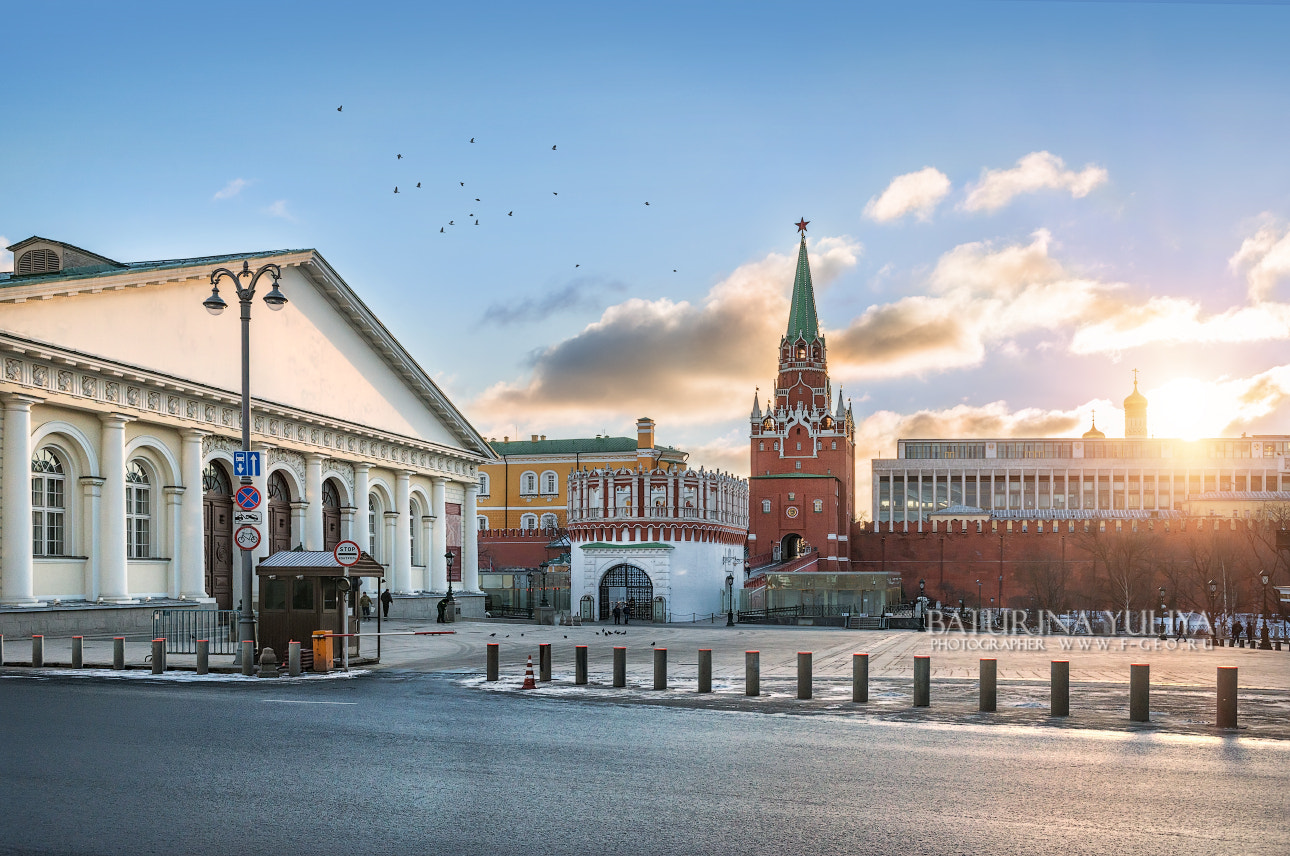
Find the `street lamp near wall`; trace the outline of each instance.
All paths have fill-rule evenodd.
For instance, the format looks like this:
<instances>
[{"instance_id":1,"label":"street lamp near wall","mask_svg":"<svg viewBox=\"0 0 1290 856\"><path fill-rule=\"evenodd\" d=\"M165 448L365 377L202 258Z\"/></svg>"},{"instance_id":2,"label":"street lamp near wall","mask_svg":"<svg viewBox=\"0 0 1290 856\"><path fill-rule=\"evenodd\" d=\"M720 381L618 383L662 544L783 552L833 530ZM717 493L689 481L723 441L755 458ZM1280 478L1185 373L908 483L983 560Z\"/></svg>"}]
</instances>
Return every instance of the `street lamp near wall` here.
<instances>
[{"instance_id":1,"label":"street lamp near wall","mask_svg":"<svg viewBox=\"0 0 1290 856\"><path fill-rule=\"evenodd\" d=\"M1211 628L1211 643L1215 646L1221 644L1221 640L1218 635L1218 619L1214 612L1217 592L1217 583L1212 579L1208 581L1208 597Z\"/></svg>"},{"instance_id":2,"label":"street lamp near wall","mask_svg":"<svg viewBox=\"0 0 1290 856\"><path fill-rule=\"evenodd\" d=\"M726 580L728 600L727 622L726 627L733 627L735 623L734 619L733 602L733 586L734 578L732 573L727 573L725 580Z\"/></svg>"},{"instance_id":3,"label":"street lamp near wall","mask_svg":"<svg viewBox=\"0 0 1290 856\"><path fill-rule=\"evenodd\" d=\"M534 616L533 590L534 584L534 573L531 571L526 574L528 594L527 600L528 618L531 620Z\"/></svg>"},{"instance_id":4,"label":"street lamp near wall","mask_svg":"<svg viewBox=\"0 0 1290 856\"><path fill-rule=\"evenodd\" d=\"M976 583L978 587L978 613L981 609L982 605L982 585L981 580L977 579Z\"/></svg>"},{"instance_id":5,"label":"street lamp near wall","mask_svg":"<svg viewBox=\"0 0 1290 856\"><path fill-rule=\"evenodd\" d=\"M1265 571L1260 575L1263 586L1262 619L1262 625L1259 648L1262 650L1271 650L1268 621L1268 586L1270 581L1270 577Z\"/></svg>"},{"instance_id":6,"label":"street lamp near wall","mask_svg":"<svg viewBox=\"0 0 1290 856\"><path fill-rule=\"evenodd\" d=\"M926 630L926 623L927 599L925 593L925 579L919 579L919 606L920 630Z\"/></svg>"},{"instance_id":7,"label":"street lamp near wall","mask_svg":"<svg viewBox=\"0 0 1290 856\"><path fill-rule=\"evenodd\" d=\"M1168 629L1167 625L1168 619L1167 615L1166 590L1164 586L1159 587L1159 593L1161 616L1161 628L1159 636L1159 640L1163 641L1167 639L1167 633Z\"/></svg>"},{"instance_id":8,"label":"street lamp near wall","mask_svg":"<svg viewBox=\"0 0 1290 856\"><path fill-rule=\"evenodd\" d=\"M210 276L212 292L201 305L213 316L221 314L227 306L219 293L218 284L224 277L232 281L240 304L241 338L241 405L242 451L250 451L250 333L251 307L257 284L264 275L271 276L273 287L262 299L271 310L279 310L289 301L277 287L282 273L278 264L268 263L252 273L248 262L244 261L242 270L237 272L221 267L213 271ZM241 583L242 592L238 639L255 641L256 637L256 621L251 593L253 584L252 554L250 550L242 550ZM253 481L249 474L240 477L240 485L250 485ZM240 663L242 649L240 644L236 653ZM251 665L242 663L244 673ZM245 286L242 280L250 280Z\"/></svg>"},{"instance_id":9,"label":"street lamp near wall","mask_svg":"<svg viewBox=\"0 0 1290 856\"><path fill-rule=\"evenodd\" d=\"M446 562L447 592L446 597L446 601L450 603L455 602L451 578L451 569L456 555L449 549L444 555Z\"/></svg>"},{"instance_id":10,"label":"street lamp near wall","mask_svg":"<svg viewBox=\"0 0 1290 856\"><path fill-rule=\"evenodd\" d=\"M545 607L549 606L546 590L546 576L548 572L548 562L545 561L540 564L540 583L542 594L541 606Z\"/></svg>"}]
</instances>

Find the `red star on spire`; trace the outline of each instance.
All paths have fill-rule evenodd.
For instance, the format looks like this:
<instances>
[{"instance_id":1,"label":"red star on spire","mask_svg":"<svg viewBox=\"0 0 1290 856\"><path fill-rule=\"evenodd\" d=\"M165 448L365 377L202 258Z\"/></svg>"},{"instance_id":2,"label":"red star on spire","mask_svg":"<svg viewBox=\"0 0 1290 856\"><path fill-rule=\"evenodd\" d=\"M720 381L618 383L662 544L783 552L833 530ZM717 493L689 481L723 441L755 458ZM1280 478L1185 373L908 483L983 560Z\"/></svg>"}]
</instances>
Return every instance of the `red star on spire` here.
<instances>
[{"instance_id":1,"label":"red star on spire","mask_svg":"<svg viewBox=\"0 0 1290 856\"><path fill-rule=\"evenodd\" d=\"M809 222L804 220L802 217L796 225L798 229L799 233L804 233Z\"/></svg>"}]
</instances>

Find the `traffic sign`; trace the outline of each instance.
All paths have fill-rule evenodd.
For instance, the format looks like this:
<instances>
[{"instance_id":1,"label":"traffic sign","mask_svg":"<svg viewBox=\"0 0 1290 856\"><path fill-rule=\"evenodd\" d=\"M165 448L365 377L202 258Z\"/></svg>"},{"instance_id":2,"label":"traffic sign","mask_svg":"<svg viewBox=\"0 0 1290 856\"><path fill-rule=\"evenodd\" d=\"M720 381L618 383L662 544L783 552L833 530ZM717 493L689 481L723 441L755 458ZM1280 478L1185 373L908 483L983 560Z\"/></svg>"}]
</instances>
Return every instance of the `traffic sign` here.
<instances>
[{"instance_id":1,"label":"traffic sign","mask_svg":"<svg viewBox=\"0 0 1290 856\"><path fill-rule=\"evenodd\" d=\"M261 453L257 451L234 451L234 474L239 477L259 477L261 473Z\"/></svg>"},{"instance_id":2,"label":"traffic sign","mask_svg":"<svg viewBox=\"0 0 1290 856\"><path fill-rule=\"evenodd\" d=\"M242 510L247 511L253 510L259 506L261 502L261 495L258 489L250 485L246 485L239 488L235 494L235 502Z\"/></svg>"},{"instance_id":3,"label":"traffic sign","mask_svg":"<svg viewBox=\"0 0 1290 856\"><path fill-rule=\"evenodd\" d=\"M360 559L361 551L359 545L355 542L351 540L343 540L336 545L333 552L337 562L343 566L348 567L353 565Z\"/></svg>"},{"instance_id":4,"label":"traffic sign","mask_svg":"<svg viewBox=\"0 0 1290 856\"><path fill-rule=\"evenodd\" d=\"M257 511L235 511L233 514L233 522L235 526L252 525L259 525L263 523L263 512Z\"/></svg>"},{"instance_id":5,"label":"traffic sign","mask_svg":"<svg viewBox=\"0 0 1290 856\"><path fill-rule=\"evenodd\" d=\"M240 526L235 533L235 541L242 550L247 551L256 549L260 543L260 535L258 530L252 526Z\"/></svg>"}]
</instances>

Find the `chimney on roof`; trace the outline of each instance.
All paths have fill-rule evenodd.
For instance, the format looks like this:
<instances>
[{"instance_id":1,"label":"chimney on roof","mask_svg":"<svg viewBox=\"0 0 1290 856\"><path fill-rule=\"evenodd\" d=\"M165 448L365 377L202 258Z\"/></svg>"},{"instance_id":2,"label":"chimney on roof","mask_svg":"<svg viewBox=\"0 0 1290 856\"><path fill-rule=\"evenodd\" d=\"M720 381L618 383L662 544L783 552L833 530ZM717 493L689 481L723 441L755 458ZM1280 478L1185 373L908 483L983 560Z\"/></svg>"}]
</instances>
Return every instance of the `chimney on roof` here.
<instances>
[{"instance_id":1,"label":"chimney on roof","mask_svg":"<svg viewBox=\"0 0 1290 856\"><path fill-rule=\"evenodd\" d=\"M547 440L546 436L547 435L540 435L540 439L543 441Z\"/></svg>"},{"instance_id":2,"label":"chimney on roof","mask_svg":"<svg viewBox=\"0 0 1290 856\"><path fill-rule=\"evenodd\" d=\"M503 442L509 442L509 436L504 436L503 438Z\"/></svg>"},{"instance_id":3,"label":"chimney on roof","mask_svg":"<svg viewBox=\"0 0 1290 856\"><path fill-rule=\"evenodd\" d=\"M532 434L531 436L531 440L532 442L536 442L540 439L538 434Z\"/></svg>"},{"instance_id":4,"label":"chimney on roof","mask_svg":"<svg viewBox=\"0 0 1290 856\"><path fill-rule=\"evenodd\" d=\"M648 471L653 469L655 465L655 458L651 451L655 448L654 421L647 417L641 417L637 422L638 445L637 454L637 468Z\"/></svg>"}]
</instances>

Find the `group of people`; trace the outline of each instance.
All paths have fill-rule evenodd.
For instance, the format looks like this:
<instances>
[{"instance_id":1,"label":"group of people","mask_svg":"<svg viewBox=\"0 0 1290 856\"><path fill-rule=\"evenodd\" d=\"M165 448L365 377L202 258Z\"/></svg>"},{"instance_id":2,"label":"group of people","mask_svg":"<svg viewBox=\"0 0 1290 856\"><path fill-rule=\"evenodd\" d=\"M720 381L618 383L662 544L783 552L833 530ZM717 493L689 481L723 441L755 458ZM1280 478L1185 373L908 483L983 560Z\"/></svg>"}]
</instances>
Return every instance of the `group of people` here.
<instances>
[{"instance_id":1,"label":"group of people","mask_svg":"<svg viewBox=\"0 0 1290 856\"><path fill-rule=\"evenodd\" d=\"M616 625L621 623L625 625L630 623L630 619L634 611L635 603L633 598L625 602L616 602L611 611Z\"/></svg>"},{"instance_id":2,"label":"group of people","mask_svg":"<svg viewBox=\"0 0 1290 856\"><path fill-rule=\"evenodd\" d=\"M367 592L363 592L359 600L359 604L361 611L363 620L367 620L371 618L372 610L374 604L373 600ZM391 592L387 588L381 592L379 598L384 618L388 618L390 609L393 599Z\"/></svg>"}]
</instances>

